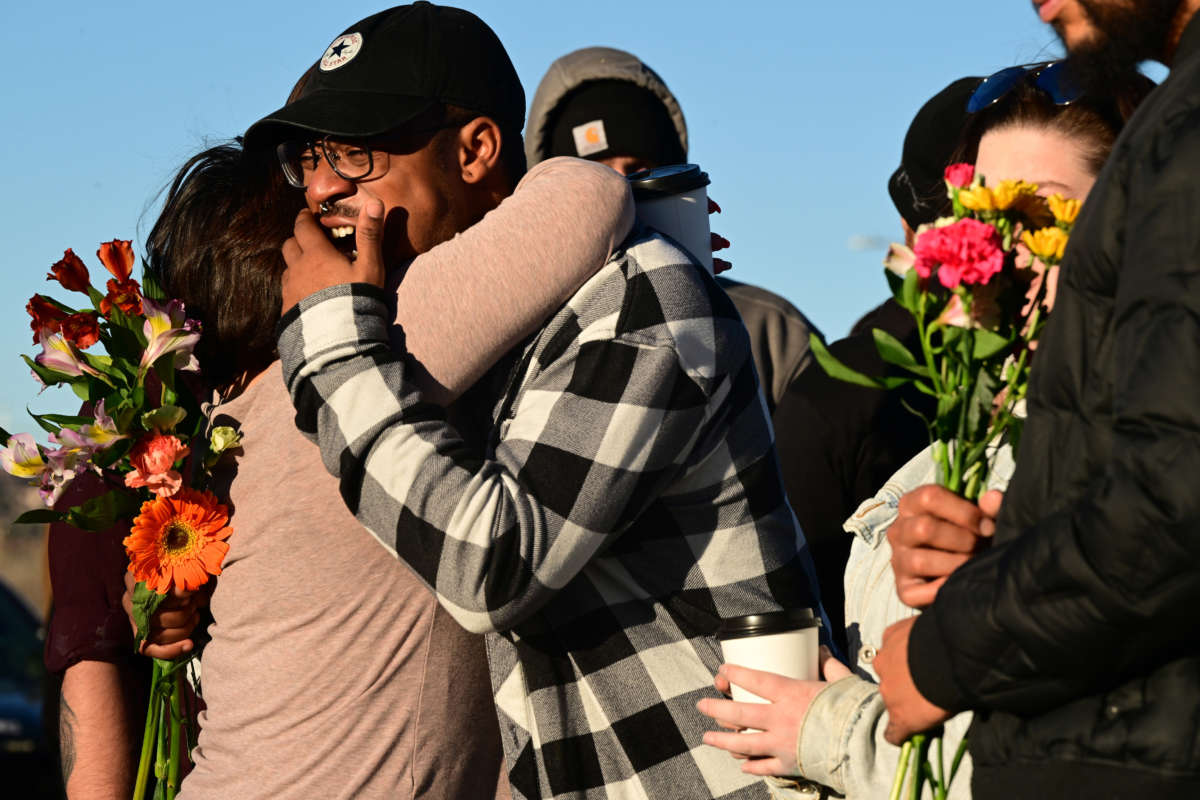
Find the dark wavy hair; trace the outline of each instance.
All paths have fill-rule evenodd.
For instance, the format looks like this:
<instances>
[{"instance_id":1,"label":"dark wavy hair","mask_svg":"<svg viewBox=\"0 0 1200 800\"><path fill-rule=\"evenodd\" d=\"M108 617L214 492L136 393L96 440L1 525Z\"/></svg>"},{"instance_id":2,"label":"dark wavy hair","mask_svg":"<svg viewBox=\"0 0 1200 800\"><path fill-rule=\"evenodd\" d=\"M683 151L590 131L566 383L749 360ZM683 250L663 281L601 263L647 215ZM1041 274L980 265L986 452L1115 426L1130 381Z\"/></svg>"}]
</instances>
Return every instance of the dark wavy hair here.
<instances>
[{"instance_id":1,"label":"dark wavy hair","mask_svg":"<svg viewBox=\"0 0 1200 800\"><path fill-rule=\"evenodd\" d=\"M178 172L166 192L165 204L146 241L145 272L158 281L168 295L185 301L189 316L201 320L203 333L196 352L204 378L211 386L218 387L266 368L276 357L275 328L280 316L280 276L286 267L279 248L292 233L295 217L304 204L303 194L289 187L275 161L273 151L247 152L236 141L209 148L189 159Z\"/></svg>"}]
</instances>

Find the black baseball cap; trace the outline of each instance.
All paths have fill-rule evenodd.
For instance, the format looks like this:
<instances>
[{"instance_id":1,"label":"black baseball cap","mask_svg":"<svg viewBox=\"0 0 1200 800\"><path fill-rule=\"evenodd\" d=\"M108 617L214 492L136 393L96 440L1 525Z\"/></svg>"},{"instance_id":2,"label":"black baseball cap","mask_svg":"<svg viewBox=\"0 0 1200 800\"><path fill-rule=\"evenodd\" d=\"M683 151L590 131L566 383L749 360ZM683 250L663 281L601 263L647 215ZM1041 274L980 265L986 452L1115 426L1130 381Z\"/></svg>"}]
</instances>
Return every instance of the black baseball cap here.
<instances>
[{"instance_id":1,"label":"black baseball cap","mask_svg":"<svg viewBox=\"0 0 1200 800\"><path fill-rule=\"evenodd\" d=\"M349 138L369 137L393 130L438 104L454 105L494 118L501 127L519 131L524 123L525 95L513 64L498 37L480 18L464 10L422 1L377 13L350 26L332 41L313 69L301 94L292 102L250 126L245 135L246 148L269 146L296 134L296 129Z\"/></svg>"},{"instance_id":2,"label":"black baseball cap","mask_svg":"<svg viewBox=\"0 0 1200 800\"><path fill-rule=\"evenodd\" d=\"M962 134L969 116L966 109L968 100L983 78L965 77L952 82L927 101L916 114L905 136L900 164L889 180L888 189L896 209L914 231L921 225L935 221L947 204L943 174L959 145Z\"/></svg>"}]
</instances>

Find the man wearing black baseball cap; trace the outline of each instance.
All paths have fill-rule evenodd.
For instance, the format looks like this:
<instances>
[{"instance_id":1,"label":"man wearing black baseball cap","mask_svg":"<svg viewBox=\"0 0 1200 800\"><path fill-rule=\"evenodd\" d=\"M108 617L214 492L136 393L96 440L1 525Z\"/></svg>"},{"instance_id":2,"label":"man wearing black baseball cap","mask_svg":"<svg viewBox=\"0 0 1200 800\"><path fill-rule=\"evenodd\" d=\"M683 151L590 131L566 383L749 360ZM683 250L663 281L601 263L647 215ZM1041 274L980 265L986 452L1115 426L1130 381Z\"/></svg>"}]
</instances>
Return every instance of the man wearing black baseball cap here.
<instances>
[{"instance_id":1,"label":"man wearing black baseball cap","mask_svg":"<svg viewBox=\"0 0 1200 800\"><path fill-rule=\"evenodd\" d=\"M746 332L729 300L687 254L657 235L635 235L520 349L486 396L488 437L466 440L417 389L403 354L390 348L384 274L408 257L469 228L506 198L519 171L521 88L504 49L487 26L465 11L419 3L392 9L353 25L330 44L298 99L250 128L249 147L276 146L289 181L305 189L308 204L283 252L287 262L279 350L300 429L316 438L351 510L377 539L413 567L463 627L488 634L489 663L513 795L524 798L558 796L767 798L767 785L701 744L708 721L694 707L700 698L715 696L711 680L721 661L715 633L721 618L806 606L820 609L810 561L783 494L768 421L758 393ZM335 247L317 224L317 213L336 242L353 238L355 247Z\"/></svg>"}]
</instances>

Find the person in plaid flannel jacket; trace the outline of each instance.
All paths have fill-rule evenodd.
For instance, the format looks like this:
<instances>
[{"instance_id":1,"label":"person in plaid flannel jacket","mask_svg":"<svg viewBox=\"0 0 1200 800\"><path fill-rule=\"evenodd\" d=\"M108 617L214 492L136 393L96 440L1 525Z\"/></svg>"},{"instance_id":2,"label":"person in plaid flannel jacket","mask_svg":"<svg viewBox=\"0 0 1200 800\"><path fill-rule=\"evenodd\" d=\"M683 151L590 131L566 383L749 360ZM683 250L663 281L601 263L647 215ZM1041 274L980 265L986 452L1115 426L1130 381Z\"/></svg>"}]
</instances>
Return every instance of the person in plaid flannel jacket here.
<instances>
[{"instance_id":1,"label":"person in plaid flannel jacket","mask_svg":"<svg viewBox=\"0 0 1200 800\"><path fill-rule=\"evenodd\" d=\"M513 797L767 798L768 786L701 741L709 722L695 707L700 698L717 696L711 681L722 660L715 632L722 618L795 607L820 607L810 557L785 495L746 331L729 298L686 253L658 234L638 229L560 310L508 359L507 379L486 397L492 413L487 441L464 437L416 387L403 351L390 345L385 270L428 241L464 230L512 190L512 176L500 151L513 143L511 119L525 110L495 86L500 76L520 87L510 62L490 28L468 13L418 2L365 19L334 40L301 98L248 130L247 147L301 135L301 143L280 147L286 173L305 189L309 206L286 245L279 350L299 429L316 440L349 508L370 533L411 567L466 629L487 634L488 657ZM357 106L381 102L356 93L379 73L429 76L432 100L470 108L464 122L397 146L375 138L378 121ZM357 252L347 259L322 231L314 214L328 228L356 225ZM348 177L354 147L370 149L366 176ZM335 51L344 43L363 69L354 74ZM424 88L406 84L391 91L408 98ZM419 60L407 71L380 62ZM440 48L414 48L409 40L439 42ZM476 70L464 69L462 59L486 61Z\"/></svg>"}]
</instances>

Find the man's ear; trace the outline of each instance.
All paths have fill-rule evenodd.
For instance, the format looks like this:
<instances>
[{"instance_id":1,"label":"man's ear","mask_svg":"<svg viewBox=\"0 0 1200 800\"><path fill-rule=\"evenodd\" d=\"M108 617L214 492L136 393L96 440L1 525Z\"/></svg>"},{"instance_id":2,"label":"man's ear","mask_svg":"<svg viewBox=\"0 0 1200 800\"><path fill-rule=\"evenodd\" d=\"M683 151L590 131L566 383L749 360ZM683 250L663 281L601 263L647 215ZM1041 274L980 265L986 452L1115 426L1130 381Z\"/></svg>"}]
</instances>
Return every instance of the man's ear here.
<instances>
[{"instance_id":1,"label":"man's ear","mask_svg":"<svg viewBox=\"0 0 1200 800\"><path fill-rule=\"evenodd\" d=\"M491 117L482 116L475 118L460 129L458 153L461 175L464 182L470 184L478 184L499 167L502 142L502 135L498 124Z\"/></svg>"}]
</instances>

